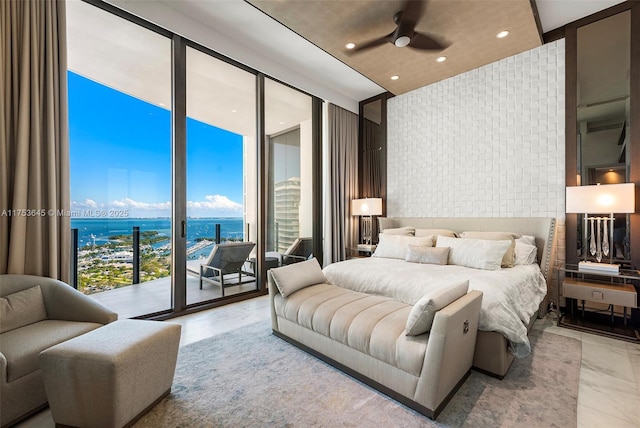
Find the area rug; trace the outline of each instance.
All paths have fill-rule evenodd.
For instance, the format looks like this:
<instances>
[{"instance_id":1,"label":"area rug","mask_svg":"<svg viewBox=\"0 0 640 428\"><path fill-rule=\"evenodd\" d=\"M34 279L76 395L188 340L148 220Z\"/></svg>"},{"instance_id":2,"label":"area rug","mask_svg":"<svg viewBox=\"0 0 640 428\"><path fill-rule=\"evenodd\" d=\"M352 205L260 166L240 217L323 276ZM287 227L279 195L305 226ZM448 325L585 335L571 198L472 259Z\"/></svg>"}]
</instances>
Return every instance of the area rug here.
<instances>
[{"instance_id":1,"label":"area rug","mask_svg":"<svg viewBox=\"0 0 640 428\"><path fill-rule=\"evenodd\" d=\"M322 427L442 427L457 426L480 427L575 427L581 351L581 341L543 332L534 332L531 337L533 352L530 356L516 360L505 380L498 380L474 371L435 422L385 396L271 334L270 324L261 322L180 348L177 368L171 394L136 423L135 427Z\"/></svg>"}]
</instances>

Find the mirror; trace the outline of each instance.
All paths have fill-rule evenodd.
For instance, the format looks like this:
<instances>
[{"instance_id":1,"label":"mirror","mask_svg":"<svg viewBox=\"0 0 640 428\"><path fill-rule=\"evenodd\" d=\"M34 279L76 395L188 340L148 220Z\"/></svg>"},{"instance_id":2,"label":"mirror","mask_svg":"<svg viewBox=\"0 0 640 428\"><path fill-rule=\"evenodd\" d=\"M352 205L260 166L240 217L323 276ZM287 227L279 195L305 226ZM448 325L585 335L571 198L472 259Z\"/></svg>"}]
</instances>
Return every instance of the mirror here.
<instances>
[{"instance_id":1,"label":"mirror","mask_svg":"<svg viewBox=\"0 0 640 428\"><path fill-rule=\"evenodd\" d=\"M577 185L612 184L630 182L630 176L630 99L631 11L626 11L583 26L577 29L577 162ZM631 264L630 253L630 237L629 216L625 214L616 214L613 226L613 243L611 243L611 255L605 258L619 264L626 265ZM579 215L578 225L578 257L596 260L589 250L589 243L592 239L590 230Z\"/></svg>"},{"instance_id":2,"label":"mirror","mask_svg":"<svg viewBox=\"0 0 640 428\"><path fill-rule=\"evenodd\" d=\"M382 133L382 99L377 99L363 105L362 111L361 136L362 134L361 157L361 187L360 191L361 197L381 197L382 189L381 190L382 183L381 176L382 172L381 165L382 160L381 156L383 136Z\"/></svg>"}]
</instances>

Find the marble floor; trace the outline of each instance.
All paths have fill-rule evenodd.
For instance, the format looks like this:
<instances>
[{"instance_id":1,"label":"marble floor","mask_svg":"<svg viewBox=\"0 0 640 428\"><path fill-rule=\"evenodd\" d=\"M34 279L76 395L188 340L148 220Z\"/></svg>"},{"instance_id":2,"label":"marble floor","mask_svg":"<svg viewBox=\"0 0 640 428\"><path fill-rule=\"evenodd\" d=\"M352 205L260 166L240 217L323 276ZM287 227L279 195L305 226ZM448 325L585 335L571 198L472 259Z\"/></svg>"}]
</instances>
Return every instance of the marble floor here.
<instances>
[{"instance_id":1,"label":"marble floor","mask_svg":"<svg viewBox=\"0 0 640 428\"><path fill-rule=\"evenodd\" d=\"M577 422L579 428L603 427L612 428L640 427L640 345L632 343L556 326L554 320L548 318L535 322L534 328L543 330L556 334L577 339L582 341L582 358L580 372L580 380L578 397Z\"/></svg>"},{"instance_id":2,"label":"marble floor","mask_svg":"<svg viewBox=\"0 0 640 428\"><path fill-rule=\"evenodd\" d=\"M600 427L613 428L640 427L640 345L580 332L556 326L554 320L547 318L536 321L534 328L577 339L582 341L582 358L578 402L578 416L577 427L582 428ZM182 324L181 347L185 345L257 322L269 322L270 314L268 296L261 297L169 320ZM50 411L46 409L18 425L21 428L49 428L54 426Z\"/></svg>"}]
</instances>

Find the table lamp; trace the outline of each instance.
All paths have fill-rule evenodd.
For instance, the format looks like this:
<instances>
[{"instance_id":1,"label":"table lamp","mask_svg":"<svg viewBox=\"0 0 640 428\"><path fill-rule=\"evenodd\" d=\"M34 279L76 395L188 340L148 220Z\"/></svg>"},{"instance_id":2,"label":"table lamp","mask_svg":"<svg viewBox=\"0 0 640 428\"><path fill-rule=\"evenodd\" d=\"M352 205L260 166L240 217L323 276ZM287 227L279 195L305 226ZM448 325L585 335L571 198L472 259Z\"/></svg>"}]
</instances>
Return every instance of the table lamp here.
<instances>
[{"instance_id":1,"label":"table lamp","mask_svg":"<svg viewBox=\"0 0 640 428\"><path fill-rule=\"evenodd\" d=\"M635 213L635 183L630 183L617 184L578 186L566 187L566 213L584 213L583 240L583 251L584 261L579 263L579 270L597 270L615 273L619 272L619 265L613 264L613 255L614 213ZM588 226L590 226L589 251L598 263L589 262L586 249L587 235ZM609 263L601 263L603 257L609 256ZM594 216L594 214L608 214L608 217Z\"/></svg>"},{"instance_id":2,"label":"table lamp","mask_svg":"<svg viewBox=\"0 0 640 428\"><path fill-rule=\"evenodd\" d=\"M369 251L373 250L372 241L372 216L377 216L382 214L382 198L365 198L363 199L356 199L352 200L351 211L352 215L363 216L363 231L362 238L365 243L357 245L359 250Z\"/></svg>"}]
</instances>

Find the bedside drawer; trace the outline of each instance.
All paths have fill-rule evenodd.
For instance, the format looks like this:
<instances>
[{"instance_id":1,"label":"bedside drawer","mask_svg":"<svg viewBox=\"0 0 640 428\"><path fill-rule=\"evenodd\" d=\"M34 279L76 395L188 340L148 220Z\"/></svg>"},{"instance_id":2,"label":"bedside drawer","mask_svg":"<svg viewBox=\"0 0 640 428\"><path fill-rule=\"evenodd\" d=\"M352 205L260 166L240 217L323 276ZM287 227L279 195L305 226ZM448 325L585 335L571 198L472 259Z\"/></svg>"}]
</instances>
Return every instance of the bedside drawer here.
<instances>
[{"instance_id":1,"label":"bedside drawer","mask_svg":"<svg viewBox=\"0 0 640 428\"><path fill-rule=\"evenodd\" d=\"M612 285L606 284L600 284L573 278L565 278L563 285L563 296L570 298L595 302L599 302L632 308L637 308L637 294L633 285L629 284Z\"/></svg>"}]
</instances>

